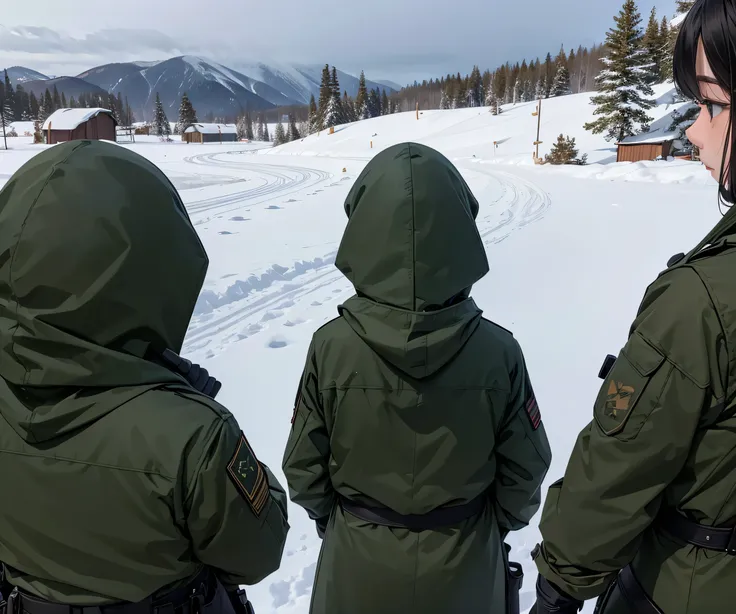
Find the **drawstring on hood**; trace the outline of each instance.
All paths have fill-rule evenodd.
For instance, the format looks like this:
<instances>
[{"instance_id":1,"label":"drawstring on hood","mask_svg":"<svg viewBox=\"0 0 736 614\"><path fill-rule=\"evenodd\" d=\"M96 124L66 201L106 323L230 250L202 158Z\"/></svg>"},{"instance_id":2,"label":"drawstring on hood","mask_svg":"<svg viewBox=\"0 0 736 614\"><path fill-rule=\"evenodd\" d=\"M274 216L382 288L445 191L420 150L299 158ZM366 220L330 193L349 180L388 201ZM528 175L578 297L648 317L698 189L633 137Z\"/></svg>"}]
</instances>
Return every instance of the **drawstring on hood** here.
<instances>
[{"instance_id":1,"label":"drawstring on hood","mask_svg":"<svg viewBox=\"0 0 736 614\"><path fill-rule=\"evenodd\" d=\"M357 294L338 309L340 313L359 336L385 360L415 378L428 377L450 361L462 348L479 324L481 312L469 296L470 288L489 271L484 247L475 223L479 205L463 178L449 160L433 149L413 143L405 143L382 151L366 166L348 195L344 208L349 219L336 259L336 265L354 285Z\"/></svg>"}]
</instances>

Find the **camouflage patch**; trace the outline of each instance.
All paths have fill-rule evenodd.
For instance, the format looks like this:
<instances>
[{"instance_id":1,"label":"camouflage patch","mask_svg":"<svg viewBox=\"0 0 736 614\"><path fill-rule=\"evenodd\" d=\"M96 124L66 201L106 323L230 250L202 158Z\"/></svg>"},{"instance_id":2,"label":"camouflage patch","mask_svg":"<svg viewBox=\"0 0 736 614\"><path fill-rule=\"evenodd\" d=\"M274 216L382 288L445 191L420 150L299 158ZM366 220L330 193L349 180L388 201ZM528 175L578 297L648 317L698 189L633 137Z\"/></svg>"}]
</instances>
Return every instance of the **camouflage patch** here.
<instances>
[{"instance_id":1,"label":"camouflage patch","mask_svg":"<svg viewBox=\"0 0 736 614\"><path fill-rule=\"evenodd\" d=\"M243 433L242 433L234 454L227 467L228 474L238 490L246 500L256 516L260 515L268 499L269 490L267 478L263 469Z\"/></svg>"},{"instance_id":2,"label":"camouflage patch","mask_svg":"<svg viewBox=\"0 0 736 614\"><path fill-rule=\"evenodd\" d=\"M605 406L606 415L614 419L620 419L619 413L629 412L631 399L635 393L634 387L625 385L621 382L611 380L609 384Z\"/></svg>"}]
</instances>

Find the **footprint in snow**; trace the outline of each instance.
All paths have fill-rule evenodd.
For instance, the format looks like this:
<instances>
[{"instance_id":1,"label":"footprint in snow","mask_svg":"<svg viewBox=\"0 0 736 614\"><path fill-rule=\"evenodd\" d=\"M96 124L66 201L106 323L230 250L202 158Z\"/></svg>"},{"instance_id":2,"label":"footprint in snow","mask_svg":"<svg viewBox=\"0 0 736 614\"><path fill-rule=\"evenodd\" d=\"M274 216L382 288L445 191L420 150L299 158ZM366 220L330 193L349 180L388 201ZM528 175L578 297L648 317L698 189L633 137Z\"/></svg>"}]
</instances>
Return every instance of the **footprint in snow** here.
<instances>
[{"instance_id":1,"label":"footprint in snow","mask_svg":"<svg viewBox=\"0 0 736 614\"><path fill-rule=\"evenodd\" d=\"M228 231L221 231L217 233L221 235L227 235L238 234Z\"/></svg>"},{"instance_id":2,"label":"footprint in snow","mask_svg":"<svg viewBox=\"0 0 736 614\"><path fill-rule=\"evenodd\" d=\"M292 301L286 301L277 307L277 309L285 309L291 307L292 307L296 304Z\"/></svg>"},{"instance_id":3,"label":"footprint in snow","mask_svg":"<svg viewBox=\"0 0 736 614\"><path fill-rule=\"evenodd\" d=\"M241 216L235 216L230 218L230 221L248 221L251 219L249 218L245 218Z\"/></svg>"},{"instance_id":4,"label":"footprint in snow","mask_svg":"<svg viewBox=\"0 0 736 614\"><path fill-rule=\"evenodd\" d=\"M283 316L283 312L277 311L267 311L263 316L261 319L261 322L265 322L276 319Z\"/></svg>"},{"instance_id":5,"label":"footprint in snow","mask_svg":"<svg viewBox=\"0 0 736 614\"><path fill-rule=\"evenodd\" d=\"M280 581L274 582L269 586L269 591L273 598L273 602L272 607L276 609L288 603L290 596L290 583L281 579Z\"/></svg>"},{"instance_id":6,"label":"footprint in snow","mask_svg":"<svg viewBox=\"0 0 736 614\"><path fill-rule=\"evenodd\" d=\"M295 554L294 550L287 550L286 555L288 557L293 556Z\"/></svg>"},{"instance_id":7,"label":"footprint in snow","mask_svg":"<svg viewBox=\"0 0 736 614\"><path fill-rule=\"evenodd\" d=\"M268 210L278 210L283 208L275 205L271 205L265 208Z\"/></svg>"},{"instance_id":8,"label":"footprint in snow","mask_svg":"<svg viewBox=\"0 0 736 614\"><path fill-rule=\"evenodd\" d=\"M322 304L321 302L317 301L313 301L311 304L311 306L321 306Z\"/></svg>"},{"instance_id":9,"label":"footprint in snow","mask_svg":"<svg viewBox=\"0 0 736 614\"><path fill-rule=\"evenodd\" d=\"M290 199L284 202L286 203L301 202L298 200L294 199Z\"/></svg>"},{"instance_id":10,"label":"footprint in snow","mask_svg":"<svg viewBox=\"0 0 736 614\"><path fill-rule=\"evenodd\" d=\"M230 273L232 274L227 274L222 276L221 279L223 279L237 275L234 273Z\"/></svg>"},{"instance_id":11,"label":"footprint in snow","mask_svg":"<svg viewBox=\"0 0 736 614\"><path fill-rule=\"evenodd\" d=\"M268 347L272 349L278 349L286 347L289 343L284 338L278 337L274 337L268 342Z\"/></svg>"},{"instance_id":12,"label":"footprint in snow","mask_svg":"<svg viewBox=\"0 0 736 614\"><path fill-rule=\"evenodd\" d=\"M294 327L299 325L305 323L305 320L301 319L296 319L294 320L289 320L284 323L285 328L286 327Z\"/></svg>"},{"instance_id":13,"label":"footprint in snow","mask_svg":"<svg viewBox=\"0 0 736 614\"><path fill-rule=\"evenodd\" d=\"M344 181L352 179L348 176L345 177L344 177L339 181Z\"/></svg>"},{"instance_id":14,"label":"footprint in snow","mask_svg":"<svg viewBox=\"0 0 736 614\"><path fill-rule=\"evenodd\" d=\"M316 572L316 561L304 568L301 573L301 578L297 579L293 584L294 591L297 597L308 595L312 589Z\"/></svg>"},{"instance_id":15,"label":"footprint in snow","mask_svg":"<svg viewBox=\"0 0 736 614\"><path fill-rule=\"evenodd\" d=\"M333 294L339 294L343 292L343 290L338 289L334 289L336 290L333 290Z\"/></svg>"},{"instance_id":16,"label":"footprint in snow","mask_svg":"<svg viewBox=\"0 0 736 614\"><path fill-rule=\"evenodd\" d=\"M300 540L303 541L307 539L308 535L305 533L300 536Z\"/></svg>"}]
</instances>

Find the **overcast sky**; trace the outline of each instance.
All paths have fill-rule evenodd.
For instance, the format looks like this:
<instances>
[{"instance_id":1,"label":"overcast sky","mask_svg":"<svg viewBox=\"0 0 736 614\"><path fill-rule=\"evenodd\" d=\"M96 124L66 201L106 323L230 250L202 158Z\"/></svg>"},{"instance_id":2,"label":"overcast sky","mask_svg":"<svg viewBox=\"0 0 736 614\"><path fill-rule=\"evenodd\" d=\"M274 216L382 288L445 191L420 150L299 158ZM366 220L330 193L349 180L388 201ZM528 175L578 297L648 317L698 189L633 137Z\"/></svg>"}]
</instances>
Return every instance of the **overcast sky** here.
<instances>
[{"instance_id":1,"label":"overcast sky","mask_svg":"<svg viewBox=\"0 0 736 614\"><path fill-rule=\"evenodd\" d=\"M249 0L131 0L120 3L92 0L6 0L3 5L0 29L0 66L21 65L52 75L77 74L94 66L110 62L136 60L161 60L188 52L229 64L254 61L336 65L339 69L356 74L363 68L370 79L392 79L400 84L460 71L467 74L477 62L482 69L495 67L500 63L545 55L548 50L555 54L563 43L566 49L603 41L624 1L620 0L373 0L366 2L358 0L284 0L253 2ZM675 0L638 0L645 26L651 7L656 5L659 17L674 15Z\"/></svg>"}]
</instances>

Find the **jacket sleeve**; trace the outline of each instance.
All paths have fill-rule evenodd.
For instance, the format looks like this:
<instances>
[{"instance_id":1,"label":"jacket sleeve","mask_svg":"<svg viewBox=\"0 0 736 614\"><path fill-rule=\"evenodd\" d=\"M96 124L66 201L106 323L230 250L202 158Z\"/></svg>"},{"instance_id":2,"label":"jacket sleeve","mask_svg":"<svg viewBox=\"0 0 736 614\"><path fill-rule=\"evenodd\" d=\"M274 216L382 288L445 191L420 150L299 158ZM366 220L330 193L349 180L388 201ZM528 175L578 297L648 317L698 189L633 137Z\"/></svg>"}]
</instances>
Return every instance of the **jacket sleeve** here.
<instances>
[{"instance_id":1,"label":"jacket sleeve","mask_svg":"<svg viewBox=\"0 0 736 614\"><path fill-rule=\"evenodd\" d=\"M511 373L511 387L510 402L498 435L496 451L497 467L494 492L495 498L494 504L500 530L505 533L526 527L539 508L541 499L540 489L551 462L551 451L524 359L521 349L514 341L518 355Z\"/></svg>"},{"instance_id":2,"label":"jacket sleeve","mask_svg":"<svg viewBox=\"0 0 736 614\"><path fill-rule=\"evenodd\" d=\"M336 499L329 473L330 443L325 421L325 415L319 391L314 343L310 345L305 367L302 374L295 404L291 430L284 454L282 467L287 480L291 500L305 509L312 520L322 521L330 515Z\"/></svg>"},{"instance_id":3,"label":"jacket sleeve","mask_svg":"<svg viewBox=\"0 0 736 614\"><path fill-rule=\"evenodd\" d=\"M540 574L570 595L580 600L593 599L605 591L620 570L632 561L641 543L643 535L658 514L665 489L681 471L687 459L702 411L718 400L722 386L711 382L720 379L716 355L721 329L708 295L698 275L691 269L683 267L666 273L649 288L626 343L601 388L594 405L594 419L578 436L563 479L549 487L540 525L543 542L533 555Z\"/></svg>"},{"instance_id":4,"label":"jacket sleeve","mask_svg":"<svg viewBox=\"0 0 736 614\"><path fill-rule=\"evenodd\" d=\"M257 460L250 445L232 416L218 423L197 469L185 506L187 527L192 539L194 553L201 562L216 569L221 582L229 589L241 584L253 585L279 568L288 529L285 492L269 468ZM242 476L254 475L253 480Z\"/></svg>"}]
</instances>

